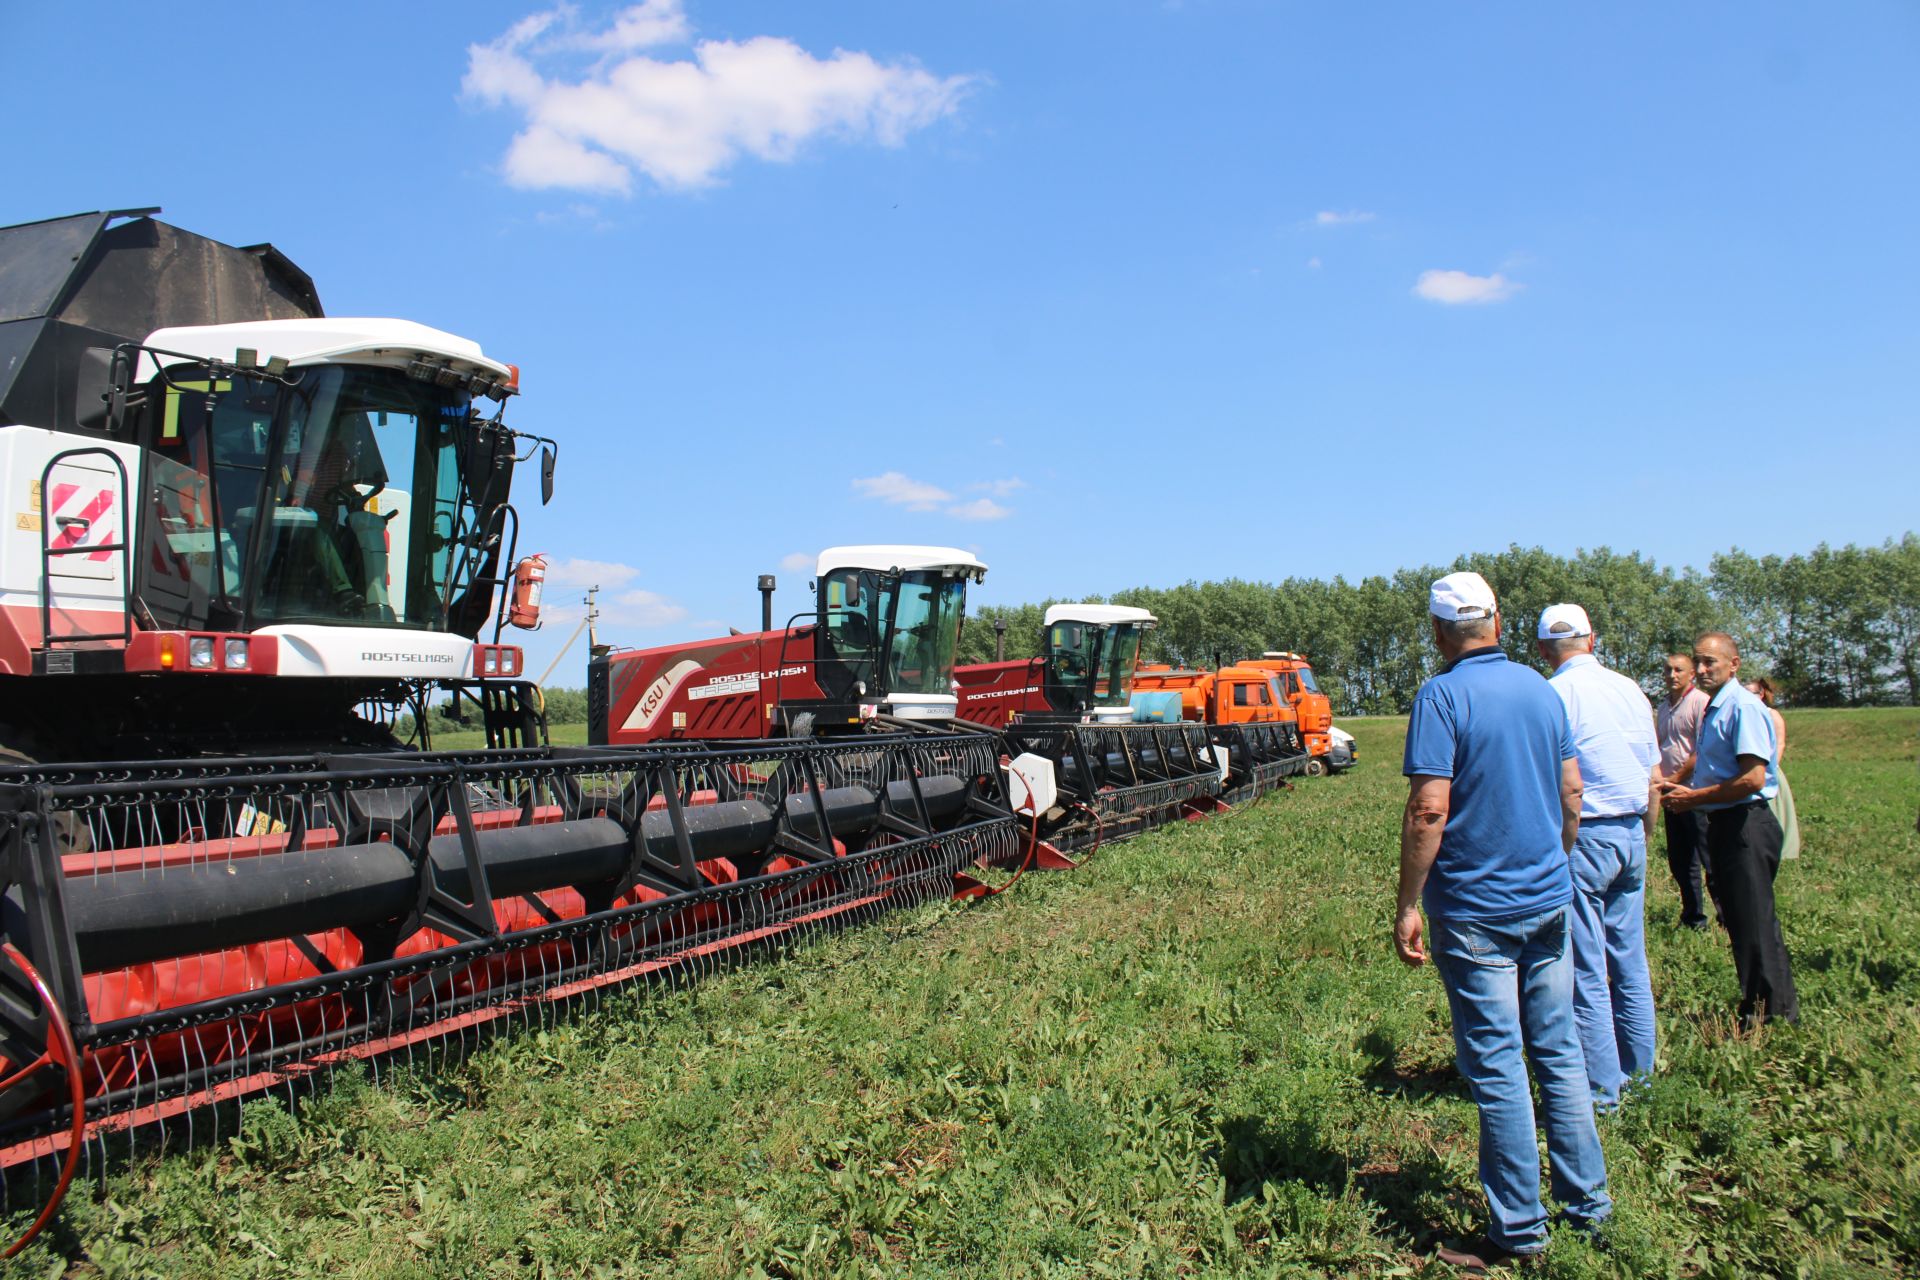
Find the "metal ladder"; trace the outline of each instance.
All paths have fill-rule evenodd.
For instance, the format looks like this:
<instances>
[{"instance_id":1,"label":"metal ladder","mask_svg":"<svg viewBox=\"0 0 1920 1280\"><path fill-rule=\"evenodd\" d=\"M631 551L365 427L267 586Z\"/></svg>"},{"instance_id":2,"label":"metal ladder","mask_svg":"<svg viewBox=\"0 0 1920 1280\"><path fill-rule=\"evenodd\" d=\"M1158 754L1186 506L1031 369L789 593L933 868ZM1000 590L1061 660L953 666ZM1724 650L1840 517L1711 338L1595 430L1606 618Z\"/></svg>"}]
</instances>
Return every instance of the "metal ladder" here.
<instances>
[{"instance_id":1,"label":"metal ladder","mask_svg":"<svg viewBox=\"0 0 1920 1280\"><path fill-rule=\"evenodd\" d=\"M123 646L131 643L133 628L133 578L130 552L133 512L129 501L130 485L126 465L116 452L104 446L88 446L64 450L54 455L43 470L39 486L41 550L40 609L42 647L50 653L56 645L119 639ZM78 543L65 547L53 547L49 481L55 468L75 458L95 455L109 459L117 475L123 528L116 542L101 544ZM118 553L122 588L121 628L114 632L77 632L54 636L52 626L52 565L55 557L79 554L94 555L103 552Z\"/></svg>"}]
</instances>

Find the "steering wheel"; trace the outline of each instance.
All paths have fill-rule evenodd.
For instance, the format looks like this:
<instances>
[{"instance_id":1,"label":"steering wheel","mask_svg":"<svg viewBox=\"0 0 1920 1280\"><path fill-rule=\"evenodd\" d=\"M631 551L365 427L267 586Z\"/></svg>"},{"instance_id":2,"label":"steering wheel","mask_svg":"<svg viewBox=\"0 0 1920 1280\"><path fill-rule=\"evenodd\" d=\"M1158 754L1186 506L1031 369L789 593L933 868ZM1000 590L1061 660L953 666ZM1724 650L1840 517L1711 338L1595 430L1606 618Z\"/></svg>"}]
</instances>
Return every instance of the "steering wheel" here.
<instances>
[{"instance_id":1,"label":"steering wheel","mask_svg":"<svg viewBox=\"0 0 1920 1280\"><path fill-rule=\"evenodd\" d=\"M876 638L868 621L863 615L856 615L843 624L841 631L842 642L850 648L856 648L863 654L873 649Z\"/></svg>"},{"instance_id":2,"label":"steering wheel","mask_svg":"<svg viewBox=\"0 0 1920 1280\"><path fill-rule=\"evenodd\" d=\"M386 487L385 482L375 482L369 491L362 493L357 482L341 481L329 488L323 496L323 500L330 506L342 508L351 513L365 512L367 507ZM390 521L400 513L396 508L382 515L383 521Z\"/></svg>"}]
</instances>

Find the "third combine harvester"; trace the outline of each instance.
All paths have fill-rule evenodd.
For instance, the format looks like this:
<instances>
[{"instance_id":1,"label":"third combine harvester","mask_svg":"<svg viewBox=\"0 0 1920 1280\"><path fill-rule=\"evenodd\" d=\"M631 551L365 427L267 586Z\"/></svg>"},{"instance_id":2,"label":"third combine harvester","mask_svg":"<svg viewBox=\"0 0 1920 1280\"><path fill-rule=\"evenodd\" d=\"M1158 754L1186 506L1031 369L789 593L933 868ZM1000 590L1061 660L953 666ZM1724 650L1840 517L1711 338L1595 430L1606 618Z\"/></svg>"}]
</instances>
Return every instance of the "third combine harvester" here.
<instances>
[{"instance_id":1,"label":"third combine harvester","mask_svg":"<svg viewBox=\"0 0 1920 1280\"><path fill-rule=\"evenodd\" d=\"M1035 657L965 666L955 672L961 715L970 721L1002 725L1012 753L1042 757L1050 763L1059 792L1045 823L1051 844L1070 850L1094 839L1131 834L1171 819L1208 813L1221 801L1247 799L1274 784L1287 768L1282 758L1299 753L1266 728L1223 730L1182 722L1136 723L1132 696L1141 643L1156 621L1148 610L1122 605L1071 603L1051 605L1043 616L1039 653Z\"/></svg>"}]
</instances>

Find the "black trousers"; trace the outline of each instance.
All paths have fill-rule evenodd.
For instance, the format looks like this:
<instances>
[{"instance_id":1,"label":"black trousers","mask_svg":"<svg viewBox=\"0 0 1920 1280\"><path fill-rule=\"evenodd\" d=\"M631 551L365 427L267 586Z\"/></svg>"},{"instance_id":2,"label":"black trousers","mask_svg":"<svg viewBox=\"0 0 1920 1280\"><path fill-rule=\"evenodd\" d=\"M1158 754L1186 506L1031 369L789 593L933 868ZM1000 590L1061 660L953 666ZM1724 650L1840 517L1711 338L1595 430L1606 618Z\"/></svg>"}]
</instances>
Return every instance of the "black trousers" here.
<instances>
[{"instance_id":1,"label":"black trousers","mask_svg":"<svg viewBox=\"0 0 1920 1280\"><path fill-rule=\"evenodd\" d=\"M1730 941L1741 992L1739 1012L1743 1021L1778 1018L1798 1023L1798 1004L1789 961L1775 909L1773 882L1779 866L1783 833L1766 804L1757 801L1707 813L1707 839L1713 883Z\"/></svg>"},{"instance_id":2,"label":"black trousers","mask_svg":"<svg viewBox=\"0 0 1920 1280\"><path fill-rule=\"evenodd\" d=\"M1687 925L1704 924L1707 919L1703 904L1701 880L1704 873L1708 895L1714 894L1712 872L1708 857L1705 833L1705 815L1697 810L1664 813L1668 863L1681 897L1681 922Z\"/></svg>"}]
</instances>

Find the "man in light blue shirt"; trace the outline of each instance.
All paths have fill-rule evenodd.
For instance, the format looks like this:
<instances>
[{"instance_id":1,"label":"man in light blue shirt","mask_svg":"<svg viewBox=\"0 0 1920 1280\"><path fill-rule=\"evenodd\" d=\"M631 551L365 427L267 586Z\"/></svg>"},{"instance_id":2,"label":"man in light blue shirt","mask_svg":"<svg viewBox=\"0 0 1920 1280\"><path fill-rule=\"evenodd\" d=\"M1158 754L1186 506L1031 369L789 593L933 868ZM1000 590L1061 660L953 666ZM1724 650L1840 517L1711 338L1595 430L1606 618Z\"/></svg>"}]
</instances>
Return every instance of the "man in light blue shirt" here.
<instances>
[{"instance_id":1,"label":"man in light blue shirt","mask_svg":"<svg viewBox=\"0 0 1920 1280\"><path fill-rule=\"evenodd\" d=\"M1740 1017L1745 1024L1778 1018L1798 1024L1797 994L1775 907L1773 884L1780 860L1784 834L1766 802L1778 793L1778 751L1771 711L1737 679L1741 657L1731 636L1711 631L1695 640L1696 685L1711 698L1696 743L1689 785L1661 784L1662 804L1676 812L1699 810L1706 814L1710 865L1741 988Z\"/></svg>"},{"instance_id":2,"label":"man in light blue shirt","mask_svg":"<svg viewBox=\"0 0 1920 1280\"><path fill-rule=\"evenodd\" d=\"M1651 780L1659 754L1651 704L1636 682L1601 665L1593 654L1595 638L1587 613L1578 604L1554 604L1541 613L1536 633L1540 655L1554 669L1549 684L1566 708L1583 788L1579 827L1569 856L1574 887L1573 914L1574 1009L1596 1108L1616 1107L1627 1082L1650 1075L1654 1065L1655 1025L1644 939L1644 906L1647 842L1651 819Z\"/></svg>"}]
</instances>

